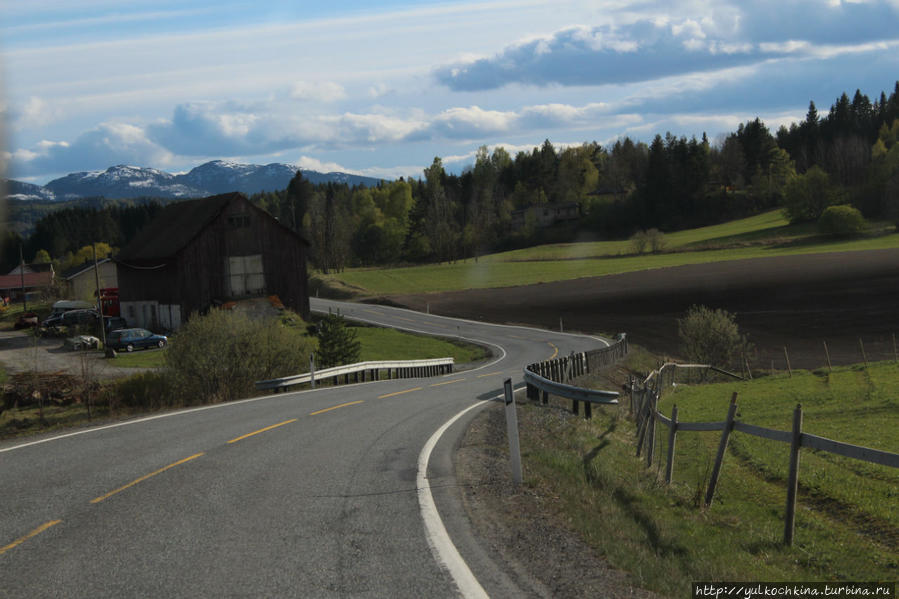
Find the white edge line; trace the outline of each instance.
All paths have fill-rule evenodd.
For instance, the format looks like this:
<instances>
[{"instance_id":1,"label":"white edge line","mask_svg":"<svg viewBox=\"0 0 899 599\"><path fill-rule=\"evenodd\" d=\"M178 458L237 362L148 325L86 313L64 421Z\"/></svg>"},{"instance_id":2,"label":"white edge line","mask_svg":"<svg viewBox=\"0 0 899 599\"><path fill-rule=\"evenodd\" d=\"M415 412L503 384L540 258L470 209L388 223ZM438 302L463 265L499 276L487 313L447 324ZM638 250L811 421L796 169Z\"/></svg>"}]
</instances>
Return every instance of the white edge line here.
<instances>
[{"instance_id":1,"label":"white edge line","mask_svg":"<svg viewBox=\"0 0 899 599\"><path fill-rule=\"evenodd\" d=\"M474 575L451 540L438 511L427 478L427 470L432 451L441 437L457 420L470 411L487 405L488 401L481 401L461 411L444 423L427 441L419 454L417 476L416 480L421 516L424 523L427 540L436 561L448 571L463 597L468 598L488 598L489 596Z\"/></svg>"}]
</instances>

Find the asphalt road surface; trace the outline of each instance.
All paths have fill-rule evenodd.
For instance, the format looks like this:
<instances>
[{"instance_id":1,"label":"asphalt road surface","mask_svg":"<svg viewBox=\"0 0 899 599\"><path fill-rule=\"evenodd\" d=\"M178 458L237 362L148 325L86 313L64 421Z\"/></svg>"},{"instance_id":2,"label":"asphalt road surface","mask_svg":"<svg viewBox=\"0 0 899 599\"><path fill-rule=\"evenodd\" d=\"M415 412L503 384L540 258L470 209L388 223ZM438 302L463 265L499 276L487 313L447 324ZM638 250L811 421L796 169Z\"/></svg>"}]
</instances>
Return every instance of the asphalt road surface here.
<instances>
[{"instance_id":1,"label":"asphalt road surface","mask_svg":"<svg viewBox=\"0 0 899 599\"><path fill-rule=\"evenodd\" d=\"M313 300L313 310L339 309L345 316L388 326L490 343L495 355L485 366L441 377L393 380L284 394L157 415L111 425L0 444L0 597L385 597L526 596L533 593L523 575L502 570L468 528L452 471L451 454L476 409L501 393L505 378L520 386L524 364L604 345L602 339L458 320L378 306Z\"/></svg>"}]
</instances>

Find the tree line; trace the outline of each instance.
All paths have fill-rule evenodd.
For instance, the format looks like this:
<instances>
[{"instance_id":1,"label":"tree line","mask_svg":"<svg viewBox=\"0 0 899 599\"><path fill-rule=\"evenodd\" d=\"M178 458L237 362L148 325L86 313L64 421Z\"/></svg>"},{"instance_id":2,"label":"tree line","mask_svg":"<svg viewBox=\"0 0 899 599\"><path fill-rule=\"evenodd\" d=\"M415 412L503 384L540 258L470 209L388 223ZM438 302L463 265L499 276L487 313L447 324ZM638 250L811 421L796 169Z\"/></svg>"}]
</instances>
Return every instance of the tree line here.
<instances>
[{"instance_id":1,"label":"tree line","mask_svg":"<svg viewBox=\"0 0 899 599\"><path fill-rule=\"evenodd\" d=\"M327 273L348 267L477 259L483 253L546 242L571 240L578 231L604 238L626 238L636 231L656 228L665 231L711 224L782 206L792 221L816 220L830 204L848 204L870 219L899 219L899 80L891 94L882 93L874 102L857 90L852 99L844 92L822 117L812 101L805 119L772 133L761 119L750 120L712 143L704 133L699 139L659 134L648 144L624 137L606 146L593 142L558 149L547 140L540 147L510 155L503 147L478 149L472 165L458 174L448 173L437 156L418 179L401 179L369 187L330 183L314 185L298 172L286 189L252 195L249 199L310 240L313 266ZM120 247L160 208L156 204L111 206L100 209L71 208L45 216L26 243L26 259L43 248L56 260L94 240ZM541 211L568 206L578 218L552 227L539 219ZM2 252L6 259L9 233Z\"/></svg>"}]
</instances>

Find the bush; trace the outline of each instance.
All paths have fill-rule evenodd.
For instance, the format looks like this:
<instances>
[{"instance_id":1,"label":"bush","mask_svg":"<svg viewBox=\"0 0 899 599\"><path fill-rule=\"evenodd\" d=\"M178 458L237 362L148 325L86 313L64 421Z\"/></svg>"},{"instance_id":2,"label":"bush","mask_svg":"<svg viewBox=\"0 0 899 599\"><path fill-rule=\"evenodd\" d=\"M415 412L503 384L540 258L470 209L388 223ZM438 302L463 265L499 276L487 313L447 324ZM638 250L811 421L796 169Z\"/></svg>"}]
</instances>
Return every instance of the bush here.
<instances>
[{"instance_id":1,"label":"bush","mask_svg":"<svg viewBox=\"0 0 899 599\"><path fill-rule=\"evenodd\" d=\"M820 217L828 206L838 203L841 196L840 191L830 181L828 174L815 165L803 174L792 178L784 189L784 213L791 223L814 221Z\"/></svg>"},{"instance_id":2,"label":"bush","mask_svg":"<svg viewBox=\"0 0 899 599\"><path fill-rule=\"evenodd\" d=\"M276 318L252 319L243 313L220 310L213 310L205 316L194 315L178 333L178 344L172 344L166 352L166 373L170 382L187 403L226 401L254 395L256 381L298 374L308 371L309 357L315 346L315 341L304 335L301 328L283 326Z\"/></svg>"},{"instance_id":3,"label":"bush","mask_svg":"<svg viewBox=\"0 0 899 599\"><path fill-rule=\"evenodd\" d=\"M665 239L664 234L655 228L648 229L645 234L649 244L651 253L657 253L663 250L667 243Z\"/></svg>"},{"instance_id":4,"label":"bush","mask_svg":"<svg viewBox=\"0 0 899 599\"><path fill-rule=\"evenodd\" d=\"M688 311L686 317L678 320L678 331L683 355L690 361L724 367L728 366L744 352L749 350L749 344L745 336L740 334L733 314L721 309L713 310L704 306L693 305Z\"/></svg>"},{"instance_id":5,"label":"bush","mask_svg":"<svg viewBox=\"0 0 899 599\"><path fill-rule=\"evenodd\" d=\"M859 210L852 206L847 204L829 206L822 214L818 221L818 228L822 234L838 237L857 235L863 233L867 228L867 224L863 216Z\"/></svg>"},{"instance_id":6,"label":"bush","mask_svg":"<svg viewBox=\"0 0 899 599\"><path fill-rule=\"evenodd\" d=\"M319 343L319 348L316 358L317 367L326 368L359 362L361 351L361 346L354 329L348 327L344 318L338 314L330 313L318 323L316 335Z\"/></svg>"},{"instance_id":7,"label":"bush","mask_svg":"<svg viewBox=\"0 0 899 599\"><path fill-rule=\"evenodd\" d=\"M639 254L644 253L649 242L646 231L641 230L635 233L630 237L631 247L634 253Z\"/></svg>"}]
</instances>

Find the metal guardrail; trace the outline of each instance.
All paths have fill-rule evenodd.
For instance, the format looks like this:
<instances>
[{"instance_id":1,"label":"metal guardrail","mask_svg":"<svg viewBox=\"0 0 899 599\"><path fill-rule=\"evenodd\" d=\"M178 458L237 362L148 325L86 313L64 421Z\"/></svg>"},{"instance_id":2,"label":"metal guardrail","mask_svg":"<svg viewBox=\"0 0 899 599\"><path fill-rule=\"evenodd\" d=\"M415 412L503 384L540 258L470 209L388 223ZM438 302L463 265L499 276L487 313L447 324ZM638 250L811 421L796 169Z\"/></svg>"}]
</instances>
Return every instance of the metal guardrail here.
<instances>
[{"instance_id":1,"label":"metal guardrail","mask_svg":"<svg viewBox=\"0 0 899 599\"><path fill-rule=\"evenodd\" d=\"M593 403L608 404L618 404L619 392L586 389L563 383L556 382L545 378L529 370L525 370L524 377L525 382L539 390L547 393L568 399Z\"/></svg>"},{"instance_id":2,"label":"metal guardrail","mask_svg":"<svg viewBox=\"0 0 899 599\"><path fill-rule=\"evenodd\" d=\"M614 391L595 390L576 387L565 382L591 371L612 364L627 354L628 348L626 334L619 334L615 343L604 348L578 353L572 353L568 356L531 364L524 369L524 379L527 385L527 396L538 401L542 395L542 403L547 403L549 394L572 400L572 409L576 415L579 411L579 402L584 402L584 416L589 419L592 415L592 403L612 405L618 404L619 393Z\"/></svg>"},{"instance_id":3,"label":"metal guardrail","mask_svg":"<svg viewBox=\"0 0 899 599\"><path fill-rule=\"evenodd\" d=\"M354 376L354 381L358 381L360 373L362 382L365 382L367 373L372 381L381 380L381 372L386 370L386 378L404 378L434 376L453 372L454 358L440 358L435 359L396 361L372 361L334 367L302 374L262 381L258 381L254 384L258 390L272 390L279 391L295 385L304 384L331 378L337 381L339 377L343 376L348 384L350 375Z\"/></svg>"}]
</instances>

